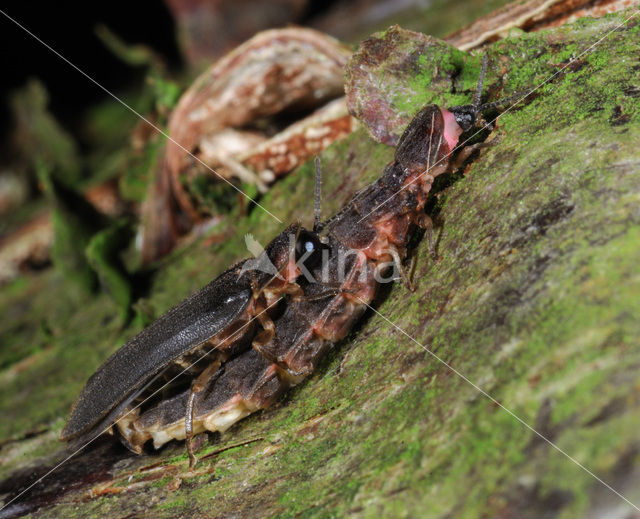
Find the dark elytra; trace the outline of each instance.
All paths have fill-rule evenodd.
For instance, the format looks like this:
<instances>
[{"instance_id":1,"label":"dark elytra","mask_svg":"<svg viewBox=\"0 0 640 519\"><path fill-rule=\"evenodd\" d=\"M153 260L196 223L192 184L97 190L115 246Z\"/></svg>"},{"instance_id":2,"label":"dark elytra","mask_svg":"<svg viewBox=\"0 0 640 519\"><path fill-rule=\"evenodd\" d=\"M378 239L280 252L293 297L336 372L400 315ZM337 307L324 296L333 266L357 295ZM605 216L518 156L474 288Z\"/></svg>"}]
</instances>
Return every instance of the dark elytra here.
<instances>
[{"instance_id":1,"label":"dark elytra","mask_svg":"<svg viewBox=\"0 0 640 519\"><path fill-rule=\"evenodd\" d=\"M193 346L204 342L219 332L247 307L251 297L251 290L247 279L237 277L243 263L239 263L196 293L162 316L112 355L87 382L72 410L71 416L61 436L62 440L69 440L105 421L114 417L172 361L178 358Z\"/></svg>"},{"instance_id":2,"label":"dark elytra","mask_svg":"<svg viewBox=\"0 0 640 519\"><path fill-rule=\"evenodd\" d=\"M226 328L245 311L252 298L251 279L247 273L240 274L245 260L236 264L200 290L160 317L117 351L91 376L74 405L69 420L59 438L64 441L78 438L82 440L93 434L99 434L115 420L129 404L156 380L167 366ZM295 223L273 240L266 248L266 253L274 265L278 265L289 256L289 234L297 232L299 226ZM269 276L257 271L258 283Z\"/></svg>"}]
</instances>

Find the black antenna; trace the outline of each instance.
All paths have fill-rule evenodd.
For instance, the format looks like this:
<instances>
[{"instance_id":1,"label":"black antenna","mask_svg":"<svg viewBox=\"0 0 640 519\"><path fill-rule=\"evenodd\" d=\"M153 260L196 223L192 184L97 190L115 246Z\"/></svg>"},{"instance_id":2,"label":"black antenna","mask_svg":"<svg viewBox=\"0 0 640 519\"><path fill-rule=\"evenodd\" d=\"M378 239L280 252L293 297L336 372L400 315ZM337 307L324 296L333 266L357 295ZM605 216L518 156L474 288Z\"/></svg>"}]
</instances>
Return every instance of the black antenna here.
<instances>
[{"instance_id":1,"label":"black antenna","mask_svg":"<svg viewBox=\"0 0 640 519\"><path fill-rule=\"evenodd\" d=\"M315 204L315 215L313 231L317 233L321 230L321 216L320 207L321 185L321 174L319 158L317 155L315 158L315 198L314 196Z\"/></svg>"},{"instance_id":2,"label":"black antenna","mask_svg":"<svg viewBox=\"0 0 640 519\"><path fill-rule=\"evenodd\" d=\"M483 60L481 69L472 104L450 107L448 110L454 114L456 121L465 132L469 130L475 125L482 110L481 100L488 60L487 56L485 53Z\"/></svg>"},{"instance_id":3,"label":"black antenna","mask_svg":"<svg viewBox=\"0 0 640 519\"><path fill-rule=\"evenodd\" d=\"M479 106L479 112L484 112L488 110L496 108L502 105L510 103L513 101L523 101L533 93L533 90L529 90L525 91L519 91L509 96L490 103L486 103Z\"/></svg>"},{"instance_id":4,"label":"black antenna","mask_svg":"<svg viewBox=\"0 0 640 519\"><path fill-rule=\"evenodd\" d=\"M485 52L483 59L481 70L476 88L473 101L473 105L475 112L477 118L478 113L479 115L481 105L480 105L483 87L486 70L488 61L487 55Z\"/></svg>"}]
</instances>

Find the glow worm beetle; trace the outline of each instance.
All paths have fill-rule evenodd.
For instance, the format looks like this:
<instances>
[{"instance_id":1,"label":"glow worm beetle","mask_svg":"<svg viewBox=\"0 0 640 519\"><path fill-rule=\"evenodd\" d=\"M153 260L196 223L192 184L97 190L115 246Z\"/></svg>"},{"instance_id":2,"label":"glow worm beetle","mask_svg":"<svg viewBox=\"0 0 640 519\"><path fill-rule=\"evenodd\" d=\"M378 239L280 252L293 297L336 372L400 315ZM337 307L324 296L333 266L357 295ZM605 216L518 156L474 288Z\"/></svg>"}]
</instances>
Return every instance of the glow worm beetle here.
<instances>
[{"instance_id":1,"label":"glow worm beetle","mask_svg":"<svg viewBox=\"0 0 640 519\"><path fill-rule=\"evenodd\" d=\"M485 57L473 104L445 109L432 105L425 106L408 125L398 143L394 158L377 181L357 193L345 207L324 223L320 223L318 207L318 177L316 187L316 221L312 232L296 224L288 228L265 249L269 259L276 269L277 275L256 271L243 272L247 260L236 265L167 313L116 352L90 379L74 406L61 440L86 439L116 421L121 440L130 449L138 454L149 439L158 448L172 439L186 439L191 466L195 463L191 438L203 430L222 431L252 412L269 406L288 388L309 375L332 344L344 337L372 300L386 270L394 263L408 285L401 263L405 256L412 226L430 227L424 208L434 178L448 170L451 156L461 136L475 125L480 112L497 104L479 105L486 64ZM147 400L177 369L194 368L187 378L188 384L172 383L169 396L159 395ZM284 296L288 298L281 312L270 315L266 310ZM195 368L192 359L206 356L204 369ZM131 411L142 400L146 406ZM258 319L263 330L253 324ZM303 266L309 275L301 276Z\"/></svg>"}]
</instances>

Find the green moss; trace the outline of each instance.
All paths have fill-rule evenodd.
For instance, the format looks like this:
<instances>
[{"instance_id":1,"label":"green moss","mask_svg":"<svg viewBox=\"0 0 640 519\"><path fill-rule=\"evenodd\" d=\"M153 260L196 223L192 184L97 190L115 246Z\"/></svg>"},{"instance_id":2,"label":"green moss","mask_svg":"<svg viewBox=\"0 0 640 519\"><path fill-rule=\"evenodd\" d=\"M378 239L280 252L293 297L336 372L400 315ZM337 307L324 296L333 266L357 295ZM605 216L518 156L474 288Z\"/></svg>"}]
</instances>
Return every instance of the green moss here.
<instances>
[{"instance_id":1,"label":"green moss","mask_svg":"<svg viewBox=\"0 0 640 519\"><path fill-rule=\"evenodd\" d=\"M54 232L54 242L51 252L51 256L54 263L67 279L85 291L92 292L96 286L96 276L89 264L85 255L85 250L92 236L99 224L99 218L94 208L89 205L79 194L59 182L43 161L39 166L38 176L51 203L51 216Z\"/></svg>"},{"instance_id":2,"label":"green moss","mask_svg":"<svg viewBox=\"0 0 640 519\"><path fill-rule=\"evenodd\" d=\"M44 168L54 173L56 180L70 186L77 186L82 179L82 172L77 143L73 139L48 111L49 98L46 89L38 80L31 79L23 89L13 94L11 98L11 103L16 126L16 147L24 156L24 160L29 166L33 177L37 176L37 170Z\"/></svg>"},{"instance_id":3,"label":"green moss","mask_svg":"<svg viewBox=\"0 0 640 519\"><path fill-rule=\"evenodd\" d=\"M441 88L436 89L430 88L435 79L441 79L440 76L456 76L457 90L470 90L475 89L480 68L480 59L471 59L464 53L450 46L447 53L442 49L436 49L441 52L430 53L429 57L423 54L419 58L420 72L410 79L409 86L410 95L394 100L394 107L403 112L414 113L426 104L433 103L451 106L458 104L465 104L470 102L470 98L465 93L453 95ZM474 60L477 66L467 63Z\"/></svg>"},{"instance_id":4,"label":"green moss","mask_svg":"<svg viewBox=\"0 0 640 519\"><path fill-rule=\"evenodd\" d=\"M95 234L88 243L85 253L91 266L96 273L104 290L114 301L120 310L120 319L124 323L128 320L131 308L132 290L125 268L119 255L131 239L132 235L128 222L120 221L106 229Z\"/></svg>"},{"instance_id":5,"label":"green moss","mask_svg":"<svg viewBox=\"0 0 640 519\"><path fill-rule=\"evenodd\" d=\"M146 198L151 179L159 171L161 162L159 160L163 149L164 139L160 137L153 137L141 151L135 151L131 152L122 176L119 180L119 190L124 198L132 201L141 202Z\"/></svg>"},{"instance_id":6,"label":"green moss","mask_svg":"<svg viewBox=\"0 0 640 519\"><path fill-rule=\"evenodd\" d=\"M195 200L198 207L204 207L209 208L214 213L230 213L237 204L238 191L228 184L220 181L216 178L213 178L209 171L196 176L189 184L187 190ZM247 192L243 188L242 192Z\"/></svg>"}]
</instances>

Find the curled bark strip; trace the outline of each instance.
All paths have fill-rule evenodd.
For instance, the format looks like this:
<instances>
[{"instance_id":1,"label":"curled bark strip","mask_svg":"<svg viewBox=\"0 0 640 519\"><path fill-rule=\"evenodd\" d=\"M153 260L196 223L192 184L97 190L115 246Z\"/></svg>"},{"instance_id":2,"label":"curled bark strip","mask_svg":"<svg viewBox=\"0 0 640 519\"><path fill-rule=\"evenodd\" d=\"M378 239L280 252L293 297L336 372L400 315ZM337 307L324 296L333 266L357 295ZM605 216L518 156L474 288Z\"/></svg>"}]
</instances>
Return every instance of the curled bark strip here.
<instances>
[{"instance_id":1,"label":"curled bark strip","mask_svg":"<svg viewBox=\"0 0 640 519\"><path fill-rule=\"evenodd\" d=\"M159 173L166 180L158 180L150 199L146 205L143 256L148 262L167 252L178 236L166 234L185 225L158 226L154 224L164 212L187 221L186 227L201 220L207 209L198 207L185 184L203 172L215 182L215 174L206 171L185 150L193 153L226 179L234 178L255 183L263 190L268 182L290 170L313 154L319 152L334 139L350 132L354 123L345 111L341 111L332 105L289 127L272 138L273 126L281 126L281 122L265 123L268 118L290 119L301 113L308 113L343 94L343 70L351 51L332 38L311 29L287 28L261 32L228 54L203 73L183 95L169 120L168 132L173 140L168 142ZM170 207L174 202L178 212ZM170 194L162 190L168 186Z\"/></svg>"},{"instance_id":2,"label":"curled bark strip","mask_svg":"<svg viewBox=\"0 0 640 519\"><path fill-rule=\"evenodd\" d=\"M586 16L599 17L625 8L635 4L635 0L531 0L522 2L513 2L477 20L471 24L447 37L446 41L462 50L468 50L478 47L482 44L500 39L510 30L516 28L529 32L562 25Z\"/></svg>"},{"instance_id":3,"label":"curled bark strip","mask_svg":"<svg viewBox=\"0 0 640 519\"><path fill-rule=\"evenodd\" d=\"M302 163L323 150L334 141L343 137L354 131L357 125L357 120L348 114L344 96L329 103L310 116L292 125L282 132L247 152L240 155L239 160L259 173L260 178L265 182L270 182L274 179L294 169Z\"/></svg>"},{"instance_id":4,"label":"curled bark strip","mask_svg":"<svg viewBox=\"0 0 640 519\"><path fill-rule=\"evenodd\" d=\"M264 135L257 132L237 130L229 128L201 140L199 144L199 158L216 169L217 172L226 178L236 177L247 182L257 181L264 185L293 170L299 165L324 149L334 141L347 135L355 129L357 120L348 114L344 96L326 104L307 117L289 126L271 138L265 139Z\"/></svg>"},{"instance_id":5,"label":"curled bark strip","mask_svg":"<svg viewBox=\"0 0 640 519\"><path fill-rule=\"evenodd\" d=\"M286 109L307 109L341 94L343 90L343 68L350 53L333 39L315 31L297 28L265 31L259 34L224 57L198 78L181 99L169 122L169 133L174 140L190 151L194 151L204 136L211 135L229 127L241 128L258 119L276 114ZM179 177L181 170L190 159L181 148L172 142L167 142L166 164L175 196L181 208L197 221L198 214L184 190Z\"/></svg>"}]
</instances>

